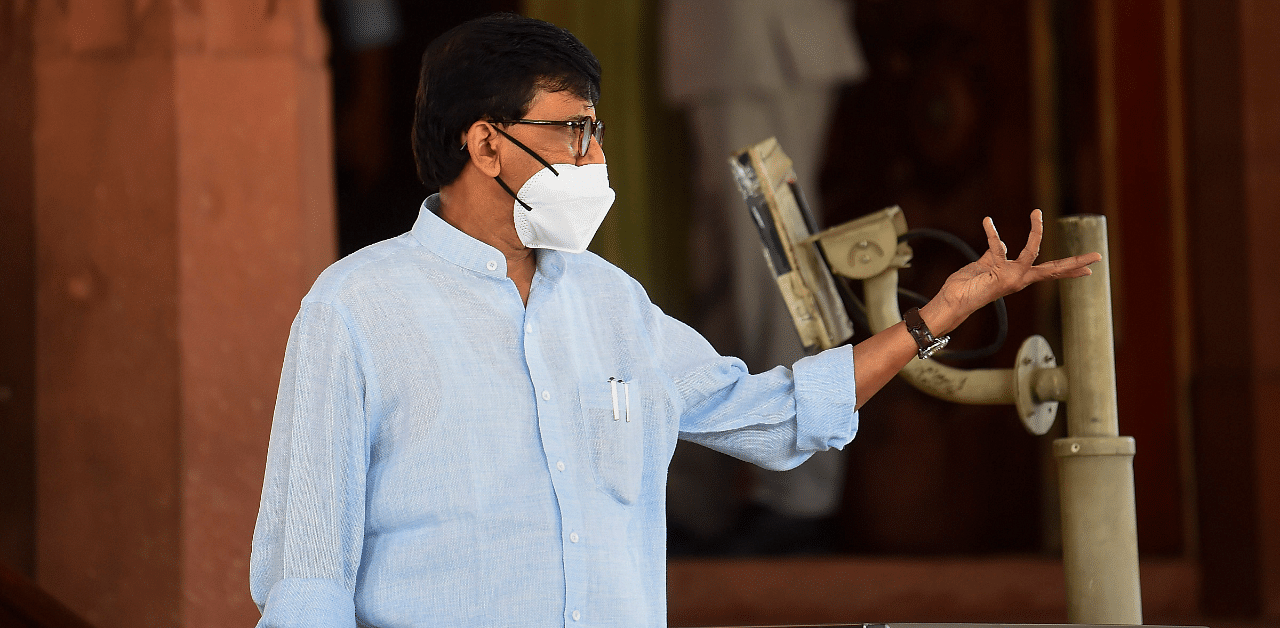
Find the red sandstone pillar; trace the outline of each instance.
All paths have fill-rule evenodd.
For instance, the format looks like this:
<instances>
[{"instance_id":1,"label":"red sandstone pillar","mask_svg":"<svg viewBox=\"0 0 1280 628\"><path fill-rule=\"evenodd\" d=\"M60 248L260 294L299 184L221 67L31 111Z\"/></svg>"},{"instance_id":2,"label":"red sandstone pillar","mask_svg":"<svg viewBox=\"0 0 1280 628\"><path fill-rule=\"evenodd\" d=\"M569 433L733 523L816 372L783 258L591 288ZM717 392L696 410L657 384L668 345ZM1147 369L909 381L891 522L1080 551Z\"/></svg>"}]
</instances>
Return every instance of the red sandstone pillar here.
<instances>
[{"instance_id":1,"label":"red sandstone pillar","mask_svg":"<svg viewBox=\"0 0 1280 628\"><path fill-rule=\"evenodd\" d=\"M37 301L37 577L41 585L99 627L252 625L258 615L247 595L247 562L280 363L291 317L312 279L334 255L329 98L324 39L315 0L221 0L214 2L138 0L70 0L37 4L34 28L35 119L34 144Z\"/></svg>"}]
</instances>

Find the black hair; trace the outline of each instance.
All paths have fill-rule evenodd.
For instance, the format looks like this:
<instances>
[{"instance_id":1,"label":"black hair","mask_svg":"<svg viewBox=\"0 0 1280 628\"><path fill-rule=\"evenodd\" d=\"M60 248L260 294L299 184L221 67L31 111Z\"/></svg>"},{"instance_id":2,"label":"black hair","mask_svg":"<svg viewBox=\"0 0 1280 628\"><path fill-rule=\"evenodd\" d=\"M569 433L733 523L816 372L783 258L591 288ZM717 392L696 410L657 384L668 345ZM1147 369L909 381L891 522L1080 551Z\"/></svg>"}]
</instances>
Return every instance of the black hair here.
<instances>
[{"instance_id":1,"label":"black hair","mask_svg":"<svg viewBox=\"0 0 1280 628\"><path fill-rule=\"evenodd\" d=\"M502 13L472 20L451 29L430 43L423 56L412 131L412 145L419 178L432 192L457 179L469 159L469 152L461 149L464 132L479 119L506 120L524 118L537 90L566 91L595 105L599 101L601 70L598 59L570 32L547 22L510 13Z\"/></svg>"}]
</instances>

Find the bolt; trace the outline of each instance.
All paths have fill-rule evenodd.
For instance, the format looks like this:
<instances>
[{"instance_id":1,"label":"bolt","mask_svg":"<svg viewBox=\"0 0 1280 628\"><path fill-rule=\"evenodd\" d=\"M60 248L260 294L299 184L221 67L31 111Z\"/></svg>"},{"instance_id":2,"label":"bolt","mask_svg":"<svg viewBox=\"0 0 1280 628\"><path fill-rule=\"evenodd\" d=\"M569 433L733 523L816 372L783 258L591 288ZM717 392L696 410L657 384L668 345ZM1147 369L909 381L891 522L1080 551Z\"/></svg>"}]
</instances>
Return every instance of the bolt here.
<instances>
[{"instance_id":1,"label":"bolt","mask_svg":"<svg viewBox=\"0 0 1280 628\"><path fill-rule=\"evenodd\" d=\"M870 242L866 240L861 240L863 241L860 241L856 244L857 248L864 249L869 248L870 244Z\"/></svg>"},{"instance_id":2,"label":"bolt","mask_svg":"<svg viewBox=\"0 0 1280 628\"><path fill-rule=\"evenodd\" d=\"M1072 443L1070 447L1071 451L1074 453L1079 452L1081 447L1079 443Z\"/></svg>"}]
</instances>

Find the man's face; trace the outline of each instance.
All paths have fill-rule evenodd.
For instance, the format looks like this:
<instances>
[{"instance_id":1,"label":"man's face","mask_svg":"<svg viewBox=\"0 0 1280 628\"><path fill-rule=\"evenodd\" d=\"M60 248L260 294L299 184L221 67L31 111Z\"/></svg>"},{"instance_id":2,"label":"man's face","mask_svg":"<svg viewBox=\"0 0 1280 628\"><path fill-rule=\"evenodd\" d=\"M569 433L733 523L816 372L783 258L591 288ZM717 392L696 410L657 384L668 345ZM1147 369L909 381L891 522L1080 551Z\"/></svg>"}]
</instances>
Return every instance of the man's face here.
<instances>
[{"instance_id":1,"label":"man's face","mask_svg":"<svg viewBox=\"0 0 1280 628\"><path fill-rule=\"evenodd\" d=\"M586 155L578 156L576 142L579 137L577 130L571 127L563 127L523 124L509 124L502 127L504 131L535 152L550 164L564 164L585 165L605 162L605 156L599 144L592 138ZM573 95L568 91L550 92L539 89L535 94L530 107L524 118L531 120L570 121L595 118L595 110L590 101ZM502 168L500 176L513 190L518 191L531 176L543 168L542 164L513 142L501 142Z\"/></svg>"}]
</instances>

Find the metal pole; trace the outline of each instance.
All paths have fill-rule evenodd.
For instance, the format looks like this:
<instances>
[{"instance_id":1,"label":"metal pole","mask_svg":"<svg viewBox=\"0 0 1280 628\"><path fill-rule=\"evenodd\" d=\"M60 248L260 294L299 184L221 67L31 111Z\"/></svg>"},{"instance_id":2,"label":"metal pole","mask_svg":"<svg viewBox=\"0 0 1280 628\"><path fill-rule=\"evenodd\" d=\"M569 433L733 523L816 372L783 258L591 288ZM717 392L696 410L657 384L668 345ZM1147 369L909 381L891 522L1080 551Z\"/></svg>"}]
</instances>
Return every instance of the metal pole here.
<instances>
[{"instance_id":1,"label":"metal pole","mask_svg":"<svg viewBox=\"0 0 1280 628\"><path fill-rule=\"evenodd\" d=\"M1131 437L1119 437L1106 222L1103 216L1073 216L1059 219L1067 256L1097 251L1102 254L1102 262L1093 265L1092 276L1059 281L1063 315L1064 360L1069 386L1067 405L1068 437L1055 440L1054 453L1058 460L1062 513L1063 558L1067 589L1068 620L1073 623L1100 624L1142 624L1132 459L1136 444Z\"/></svg>"}]
</instances>

